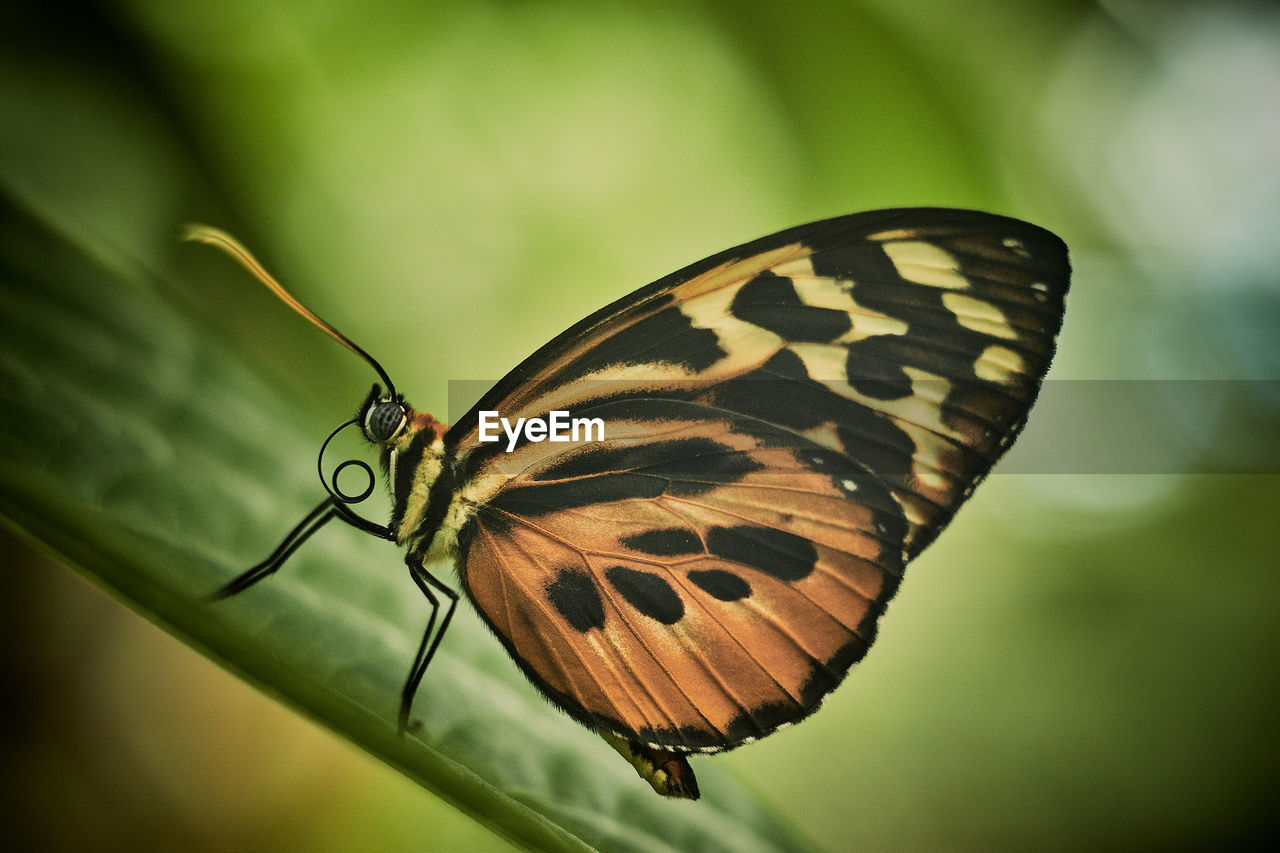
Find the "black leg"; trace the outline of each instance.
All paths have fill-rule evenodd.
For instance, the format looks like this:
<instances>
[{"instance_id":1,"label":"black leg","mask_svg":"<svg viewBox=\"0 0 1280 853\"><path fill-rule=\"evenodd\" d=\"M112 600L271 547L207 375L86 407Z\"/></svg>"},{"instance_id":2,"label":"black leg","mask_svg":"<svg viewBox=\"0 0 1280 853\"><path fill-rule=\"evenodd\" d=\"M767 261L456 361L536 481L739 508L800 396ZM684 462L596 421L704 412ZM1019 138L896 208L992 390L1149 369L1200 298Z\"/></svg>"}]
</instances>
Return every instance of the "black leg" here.
<instances>
[{"instance_id":1,"label":"black leg","mask_svg":"<svg viewBox=\"0 0 1280 853\"><path fill-rule=\"evenodd\" d=\"M317 506L291 531L267 559L254 566L208 596L210 601L218 601L239 593L274 573L308 538L332 519L338 518L360 530L390 541L396 540L389 527L375 524L357 515L331 496Z\"/></svg>"},{"instance_id":2,"label":"black leg","mask_svg":"<svg viewBox=\"0 0 1280 853\"><path fill-rule=\"evenodd\" d=\"M439 602L425 578L426 573L419 568L415 568L412 555L408 559L411 576L429 603L431 608L429 619L421 640L409 677L402 690L398 721L398 731L402 736L407 729L412 702L422 676L419 670L426 671L422 662L426 656L439 608Z\"/></svg>"},{"instance_id":3,"label":"black leg","mask_svg":"<svg viewBox=\"0 0 1280 853\"><path fill-rule=\"evenodd\" d=\"M333 498L328 498L311 511L285 538L267 559L249 569L207 597L214 601L227 598L241 592L272 574L314 533L340 513Z\"/></svg>"},{"instance_id":4,"label":"black leg","mask_svg":"<svg viewBox=\"0 0 1280 853\"><path fill-rule=\"evenodd\" d=\"M371 522L354 513L344 505L335 502L333 508L338 517L359 530L389 541L395 542L395 536L389 527Z\"/></svg>"},{"instance_id":5,"label":"black leg","mask_svg":"<svg viewBox=\"0 0 1280 853\"><path fill-rule=\"evenodd\" d=\"M398 724L399 732L403 735L407 728L413 700L427 669L449 625L458 601L458 594L440 581L424 568L419 555L411 554L405 559L412 577L431 605L432 611L411 671L402 692ZM438 631L432 639L432 634L439 603L432 591L432 586L449 600Z\"/></svg>"}]
</instances>

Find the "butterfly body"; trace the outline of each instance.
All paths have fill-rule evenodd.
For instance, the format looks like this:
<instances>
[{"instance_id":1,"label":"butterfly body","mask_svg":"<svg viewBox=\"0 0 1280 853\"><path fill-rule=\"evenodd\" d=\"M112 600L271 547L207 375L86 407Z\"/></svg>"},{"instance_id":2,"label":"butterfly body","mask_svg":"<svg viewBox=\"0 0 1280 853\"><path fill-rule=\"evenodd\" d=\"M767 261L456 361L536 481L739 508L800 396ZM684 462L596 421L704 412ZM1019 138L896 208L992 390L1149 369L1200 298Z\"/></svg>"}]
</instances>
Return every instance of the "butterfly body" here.
<instances>
[{"instance_id":1,"label":"butterfly body","mask_svg":"<svg viewBox=\"0 0 1280 853\"><path fill-rule=\"evenodd\" d=\"M586 318L529 357L449 428L375 387L357 419L381 453L394 504L386 535L407 548L412 576L433 605L438 592L451 600L433 641L434 612L403 697L401 724L450 615L454 597L423 567L442 558L456 565L462 590L523 672L557 706L604 737L662 794L697 798L697 785L685 755L726 750L752 741L810 715L866 651L908 561L934 539L1021 429L1052 356L1069 276L1065 245L1049 232L1020 221L971 211L906 209L850 215L794 228L720 253L641 289ZM509 443L482 440L481 412L529 420L561 411L601 421L604 434L557 442L524 436Z\"/></svg>"}]
</instances>

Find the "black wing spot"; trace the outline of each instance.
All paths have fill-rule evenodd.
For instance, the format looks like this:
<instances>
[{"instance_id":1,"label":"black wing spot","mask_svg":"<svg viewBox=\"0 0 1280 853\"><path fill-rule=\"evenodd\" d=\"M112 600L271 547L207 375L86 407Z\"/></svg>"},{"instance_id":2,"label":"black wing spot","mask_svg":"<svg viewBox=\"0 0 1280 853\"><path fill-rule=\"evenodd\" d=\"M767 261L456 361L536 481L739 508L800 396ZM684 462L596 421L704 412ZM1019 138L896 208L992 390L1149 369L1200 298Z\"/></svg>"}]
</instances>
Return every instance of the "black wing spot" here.
<instances>
[{"instance_id":1,"label":"black wing spot","mask_svg":"<svg viewBox=\"0 0 1280 853\"><path fill-rule=\"evenodd\" d=\"M725 381L713 390L711 396L712 405L732 411L746 413L784 427L806 429L819 425L829 417L822 405L832 399L823 394L824 389L811 383L802 360L790 349L781 349L757 369L747 374Z\"/></svg>"},{"instance_id":2,"label":"black wing spot","mask_svg":"<svg viewBox=\"0 0 1280 853\"><path fill-rule=\"evenodd\" d=\"M546 586L546 592L549 602L574 629L583 632L596 628L604 628L605 616L601 595L588 574L579 570L571 569L560 569L555 580Z\"/></svg>"},{"instance_id":3,"label":"black wing spot","mask_svg":"<svg viewBox=\"0 0 1280 853\"><path fill-rule=\"evenodd\" d=\"M915 445L909 436L893 422L864 407L851 407L847 412L847 422L837 426L836 433L847 456L858 461L872 471L895 481L906 476L911 472Z\"/></svg>"},{"instance_id":4,"label":"black wing spot","mask_svg":"<svg viewBox=\"0 0 1280 853\"><path fill-rule=\"evenodd\" d=\"M514 487L500 492L489 502L489 508L524 517L534 517L596 504L658 497L664 493L666 482L655 477L630 473L610 473L581 479Z\"/></svg>"},{"instance_id":5,"label":"black wing spot","mask_svg":"<svg viewBox=\"0 0 1280 853\"><path fill-rule=\"evenodd\" d=\"M843 245L818 250L811 255L811 262L815 275L860 283L867 281L897 282L901 280L896 267L880 243L868 241L857 241Z\"/></svg>"},{"instance_id":6,"label":"black wing spot","mask_svg":"<svg viewBox=\"0 0 1280 853\"><path fill-rule=\"evenodd\" d=\"M693 531L685 528L663 528L649 530L635 535L622 537L620 541L630 549L643 553L658 556L673 556L700 553L704 551L701 541Z\"/></svg>"},{"instance_id":7,"label":"black wing spot","mask_svg":"<svg viewBox=\"0 0 1280 853\"><path fill-rule=\"evenodd\" d=\"M912 382L899 362L904 361L901 356L902 343L899 336L882 335L867 338L849 345L846 361L846 373L850 385L859 393L877 400L895 400L909 397L913 392Z\"/></svg>"},{"instance_id":8,"label":"black wing spot","mask_svg":"<svg viewBox=\"0 0 1280 853\"><path fill-rule=\"evenodd\" d=\"M808 381L812 378L802 359L793 350L783 348L774 354L751 375L758 375L773 378L782 377L788 380Z\"/></svg>"},{"instance_id":9,"label":"black wing spot","mask_svg":"<svg viewBox=\"0 0 1280 853\"><path fill-rule=\"evenodd\" d=\"M715 332L694 326L689 318L673 305L635 322L623 326L611 335L602 339L589 351L564 368L563 375L566 381L618 364L637 364L655 362L682 366L692 372L704 370L726 355Z\"/></svg>"},{"instance_id":10,"label":"black wing spot","mask_svg":"<svg viewBox=\"0 0 1280 853\"><path fill-rule=\"evenodd\" d=\"M679 596L667 581L657 575L620 566L614 566L606 570L605 576L626 601L644 615L668 626L680 620L684 614L684 606Z\"/></svg>"},{"instance_id":11,"label":"black wing spot","mask_svg":"<svg viewBox=\"0 0 1280 853\"><path fill-rule=\"evenodd\" d=\"M740 288L729 309L734 317L765 329L790 342L830 342L847 333L852 326L848 313L838 310L807 305L798 296L791 279L766 271L753 278Z\"/></svg>"},{"instance_id":12,"label":"black wing spot","mask_svg":"<svg viewBox=\"0 0 1280 853\"><path fill-rule=\"evenodd\" d=\"M689 580L713 597L721 601L730 602L747 598L751 593L751 588L748 582L742 578L732 573L716 569L709 570L693 570L688 573Z\"/></svg>"},{"instance_id":13,"label":"black wing spot","mask_svg":"<svg viewBox=\"0 0 1280 853\"><path fill-rule=\"evenodd\" d=\"M575 454L564 461L550 466L533 476L538 481L561 480L581 477L602 476L602 472L617 473L633 473L673 479L713 479L719 482L734 482L760 466L753 459L705 436L664 441L646 442L630 446L598 448Z\"/></svg>"},{"instance_id":14,"label":"black wing spot","mask_svg":"<svg viewBox=\"0 0 1280 853\"><path fill-rule=\"evenodd\" d=\"M703 445L696 456L672 460L666 464L647 469L649 473L669 478L672 483L666 492L671 495L686 496L698 495L712 490L716 485L736 483L745 479L747 475L765 467L746 453L708 439L688 439L690 443L697 442Z\"/></svg>"},{"instance_id":15,"label":"black wing spot","mask_svg":"<svg viewBox=\"0 0 1280 853\"><path fill-rule=\"evenodd\" d=\"M707 534L708 548L712 554L761 571L783 581L792 582L805 578L814 570L818 556L815 546L810 540L785 531L748 525L729 527L712 527Z\"/></svg>"}]
</instances>

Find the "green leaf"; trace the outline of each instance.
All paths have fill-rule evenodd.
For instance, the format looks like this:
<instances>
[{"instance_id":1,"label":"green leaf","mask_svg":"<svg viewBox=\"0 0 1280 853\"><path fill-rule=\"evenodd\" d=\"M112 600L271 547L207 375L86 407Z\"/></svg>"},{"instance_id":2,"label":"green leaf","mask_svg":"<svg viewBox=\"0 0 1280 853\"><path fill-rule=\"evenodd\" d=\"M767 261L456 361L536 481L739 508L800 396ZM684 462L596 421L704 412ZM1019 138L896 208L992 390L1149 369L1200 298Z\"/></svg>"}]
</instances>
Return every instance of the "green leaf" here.
<instances>
[{"instance_id":1,"label":"green leaf","mask_svg":"<svg viewBox=\"0 0 1280 853\"><path fill-rule=\"evenodd\" d=\"M802 849L803 841L711 759L697 762L705 799L695 804L662 800L602 741L553 708L529 685L464 602L416 701L414 732L398 737L395 721L401 688L429 611L392 546L335 524L313 537L277 576L230 600L210 604L203 597L262 557L324 494L315 477L315 455L326 431L350 413L328 404L369 378L319 334L314 352L288 338L300 323L215 252L175 240L185 218L203 217L234 225L188 131L130 57L127 39L98 38L83 52L42 42L39 26L0 60L18 69L30 53L55 72L33 80L0 73L0 120L12 130L0 146L0 515L150 618L248 679L365 748L487 824L524 844L545 849ZM452 567L436 566L437 575L453 581Z\"/></svg>"},{"instance_id":2,"label":"green leaf","mask_svg":"<svg viewBox=\"0 0 1280 853\"><path fill-rule=\"evenodd\" d=\"M797 844L726 775L704 769L706 800L698 805L663 802L607 747L536 696L473 616L458 618L418 700L422 731L402 739L394 731L398 693L425 620L425 608L390 545L332 528L319 535L324 545L301 550L280 576L233 600L211 605L200 600L266 548L321 492L304 460L316 438L282 392L260 378L227 347L210 343L207 329L141 281L126 280L10 204L4 204L0 232L5 312L0 320L0 509L10 520L160 623L513 837L546 849L681 847L695 839L700 849L760 849Z\"/></svg>"},{"instance_id":3,"label":"green leaf","mask_svg":"<svg viewBox=\"0 0 1280 853\"><path fill-rule=\"evenodd\" d=\"M473 615L458 618L417 702L421 730L402 739L394 731L398 694L428 612L392 546L346 530L327 529L295 556L279 576L226 603L209 604L200 599L261 555L323 494L313 478L317 431L284 389L262 377L188 309L177 305L144 277L105 263L7 198L0 216L4 311L0 324L0 511L21 528L158 622L512 837L548 849L686 847L734 850L798 847L799 843L727 775L702 766L706 796L699 805L662 801L609 748L537 697ZM225 261L206 251L209 265ZM295 321L281 310L280 324Z\"/></svg>"}]
</instances>

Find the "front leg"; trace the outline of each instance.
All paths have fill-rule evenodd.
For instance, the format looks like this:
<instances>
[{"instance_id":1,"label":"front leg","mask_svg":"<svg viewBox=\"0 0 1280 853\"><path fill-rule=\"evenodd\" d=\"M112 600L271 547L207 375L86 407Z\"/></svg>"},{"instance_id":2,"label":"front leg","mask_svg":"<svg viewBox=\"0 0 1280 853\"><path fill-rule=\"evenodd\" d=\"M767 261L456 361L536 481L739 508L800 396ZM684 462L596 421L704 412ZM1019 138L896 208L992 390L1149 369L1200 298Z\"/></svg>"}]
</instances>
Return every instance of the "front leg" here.
<instances>
[{"instance_id":1,"label":"front leg","mask_svg":"<svg viewBox=\"0 0 1280 853\"><path fill-rule=\"evenodd\" d=\"M212 601L219 601L237 594L275 573L302 544L331 520L337 518L365 532L395 542L395 536L388 527L373 523L355 514L331 495L304 517L266 559L236 577L207 597Z\"/></svg>"},{"instance_id":2,"label":"front leg","mask_svg":"<svg viewBox=\"0 0 1280 853\"><path fill-rule=\"evenodd\" d=\"M427 599L431 607L431 613L412 668L403 689L398 720L398 729L401 736L407 731L412 703L427 668L448 627L460 596L424 568L421 554L411 553L405 558L412 578ZM443 594L448 600L444 615L433 639L432 635L439 607L439 602L432 588Z\"/></svg>"}]
</instances>

